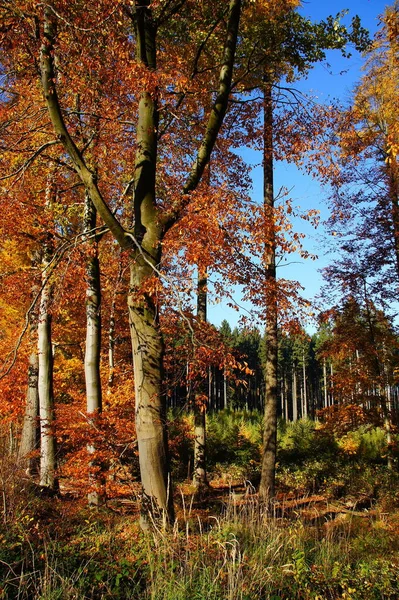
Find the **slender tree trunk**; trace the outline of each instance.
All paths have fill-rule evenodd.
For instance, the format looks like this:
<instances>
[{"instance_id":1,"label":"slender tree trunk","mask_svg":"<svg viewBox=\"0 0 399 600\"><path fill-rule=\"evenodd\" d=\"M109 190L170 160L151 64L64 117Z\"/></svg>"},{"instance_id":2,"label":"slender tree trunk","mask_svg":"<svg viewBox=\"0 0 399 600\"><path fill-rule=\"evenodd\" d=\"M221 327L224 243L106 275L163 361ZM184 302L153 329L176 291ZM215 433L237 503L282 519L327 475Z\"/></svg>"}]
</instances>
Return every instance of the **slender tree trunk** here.
<instances>
[{"instance_id":1,"label":"slender tree trunk","mask_svg":"<svg viewBox=\"0 0 399 600\"><path fill-rule=\"evenodd\" d=\"M302 416L305 418L309 417L308 416L308 407L307 390L307 386L306 388L307 382L306 370L305 357L305 353L303 349L302 357L302 361L303 381L303 407Z\"/></svg>"},{"instance_id":2,"label":"slender tree trunk","mask_svg":"<svg viewBox=\"0 0 399 600\"><path fill-rule=\"evenodd\" d=\"M208 405L211 410L212 407L212 381L213 379L212 368L213 367L209 366L208 371Z\"/></svg>"},{"instance_id":3,"label":"slender tree trunk","mask_svg":"<svg viewBox=\"0 0 399 600\"><path fill-rule=\"evenodd\" d=\"M86 263L86 339L84 364L85 372L87 412L89 421L94 427L96 423L96 418L102 411L102 396L100 370L101 336L101 300L100 269L98 255L98 244L94 234L96 223L96 209L86 193L85 204L84 231L88 249ZM98 505L102 502L104 493L104 479L101 466L95 458L96 448L94 443L88 445L88 451L93 457L90 463L90 470L94 472L90 476L90 482L92 489L88 495L88 502L92 505Z\"/></svg>"},{"instance_id":4,"label":"slender tree trunk","mask_svg":"<svg viewBox=\"0 0 399 600\"><path fill-rule=\"evenodd\" d=\"M110 311L108 334L108 388L107 392L109 395L114 384L115 372L115 323L116 301L117 294L120 293L120 286L123 274L122 264L120 260L118 274L114 290Z\"/></svg>"},{"instance_id":5,"label":"slender tree trunk","mask_svg":"<svg viewBox=\"0 0 399 600\"><path fill-rule=\"evenodd\" d=\"M116 302L114 298L111 305L108 334L108 365L109 369L108 374L108 392L110 393L111 389L114 385L115 371L115 308Z\"/></svg>"},{"instance_id":6,"label":"slender tree trunk","mask_svg":"<svg viewBox=\"0 0 399 600\"><path fill-rule=\"evenodd\" d=\"M385 389L385 402L383 402L384 410L384 426L386 435L387 447L387 466L389 470L393 469L392 442L392 420L391 413L392 411L390 386L388 384Z\"/></svg>"},{"instance_id":7,"label":"slender tree trunk","mask_svg":"<svg viewBox=\"0 0 399 600\"><path fill-rule=\"evenodd\" d=\"M387 155L386 165L386 169L388 184L388 192L391 205L391 210L393 234L393 243L396 262L396 273L399 278L399 181L398 166L395 158L393 158L389 155Z\"/></svg>"},{"instance_id":8,"label":"slender tree trunk","mask_svg":"<svg viewBox=\"0 0 399 600\"><path fill-rule=\"evenodd\" d=\"M259 500L266 501L272 499L275 493L275 472L277 441L277 372L278 352L277 319L276 274L276 264L275 260L276 242L274 223L274 196L273 173L273 123L272 84L271 77L265 75L264 88L264 116L263 149L264 205L266 235L265 239L264 266L266 278L266 304L267 310L266 317L265 338L266 354L264 374L265 380L265 399L263 449L261 476L259 491Z\"/></svg>"},{"instance_id":9,"label":"slender tree trunk","mask_svg":"<svg viewBox=\"0 0 399 600\"><path fill-rule=\"evenodd\" d=\"M31 455L39 446L40 439L39 424L39 402L38 387L39 361L37 348L38 310L38 305L35 301L39 293L40 287L37 283L32 286L32 299L35 303L33 308L29 315L29 339L31 348L31 352L29 357L28 378L25 412L21 437L18 453L19 462L29 476L35 475L38 470L38 458ZM33 269L38 266L39 259L38 255L33 257L32 264Z\"/></svg>"},{"instance_id":10,"label":"slender tree trunk","mask_svg":"<svg viewBox=\"0 0 399 600\"><path fill-rule=\"evenodd\" d=\"M199 383L194 404L194 459L193 482L196 489L200 491L202 489L208 487L206 471L206 406L205 402L206 394L206 386L207 382L205 381ZM199 321L206 323L207 319L207 273L200 270L198 276L197 299L197 316Z\"/></svg>"},{"instance_id":11,"label":"slender tree trunk","mask_svg":"<svg viewBox=\"0 0 399 600\"><path fill-rule=\"evenodd\" d=\"M32 457L32 454L38 447L39 400L38 391L38 379L39 363L36 342L36 348L32 348L29 358L28 377L28 387L27 391L25 412L23 426L19 448L19 462L29 476L33 476L37 471L37 457Z\"/></svg>"},{"instance_id":12,"label":"slender tree trunk","mask_svg":"<svg viewBox=\"0 0 399 600\"><path fill-rule=\"evenodd\" d=\"M328 395L327 376L327 370L326 359L327 358L323 357L323 382L324 402L324 408L328 408Z\"/></svg>"},{"instance_id":13,"label":"slender tree trunk","mask_svg":"<svg viewBox=\"0 0 399 600\"><path fill-rule=\"evenodd\" d=\"M288 374L284 373L284 408L285 420L289 422L288 398L288 380L287 375Z\"/></svg>"},{"instance_id":14,"label":"slender tree trunk","mask_svg":"<svg viewBox=\"0 0 399 600\"><path fill-rule=\"evenodd\" d=\"M217 399L218 398L217 391L217 383L218 385L217 376L217 372L216 367L213 367L212 381L213 383L213 394L212 407L213 411L217 411L218 406Z\"/></svg>"},{"instance_id":15,"label":"slender tree trunk","mask_svg":"<svg viewBox=\"0 0 399 600\"><path fill-rule=\"evenodd\" d=\"M52 241L50 235L45 244L43 252L43 264L42 287L38 323L38 360L39 366L38 385L41 451L40 456L40 485L54 492L59 487L56 475L56 446L53 387L53 361L51 337L51 316L50 307L52 296L52 284L49 278L49 266L51 258L51 251Z\"/></svg>"},{"instance_id":16,"label":"slender tree trunk","mask_svg":"<svg viewBox=\"0 0 399 600\"><path fill-rule=\"evenodd\" d=\"M294 363L292 373L292 392L293 414L293 422L296 422L298 419L298 410L297 389L297 381L296 366Z\"/></svg>"},{"instance_id":17,"label":"slender tree trunk","mask_svg":"<svg viewBox=\"0 0 399 600\"><path fill-rule=\"evenodd\" d=\"M224 399L224 409L227 410L228 406L228 383L227 378L226 371L224 368L223 375L223 379Z\"/></svg>"}]
</instances>

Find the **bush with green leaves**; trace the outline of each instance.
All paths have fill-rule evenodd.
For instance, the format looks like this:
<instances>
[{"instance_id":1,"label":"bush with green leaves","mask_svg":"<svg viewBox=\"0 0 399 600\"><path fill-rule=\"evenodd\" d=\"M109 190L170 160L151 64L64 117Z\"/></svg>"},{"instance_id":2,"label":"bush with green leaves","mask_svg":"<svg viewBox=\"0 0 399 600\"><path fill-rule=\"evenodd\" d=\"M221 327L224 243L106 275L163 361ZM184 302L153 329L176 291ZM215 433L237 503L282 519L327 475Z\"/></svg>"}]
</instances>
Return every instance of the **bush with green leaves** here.
<instances>
[{"instance_id":1,"label":"bush with green leaves","mask_svg":"<svg viewBox=\"0 0 399 600\"><path fill-rule=\"evenodd\" d=\"M251 479L259 468L262 442L262 416L257 412L224 410L220 412L209 414L207 422L207 457L209 470L225 471L233 468L239 477Z\"/></svg>"},{"instance_id":2,"label":"bush with green leaves","mask_svg":"<svg viewBox=\"0 0 399 600\"><path fill-rule=\"evenodd\" d=\"M285 463L300 462L308 458L311 459L323 457L329 458L337 452L337 445L332 435L322 430L317 428L315 422L309 419L302 419L295 422L288 422L280 419L278 426L278 461Z\"/></svg>"}]
</instances>

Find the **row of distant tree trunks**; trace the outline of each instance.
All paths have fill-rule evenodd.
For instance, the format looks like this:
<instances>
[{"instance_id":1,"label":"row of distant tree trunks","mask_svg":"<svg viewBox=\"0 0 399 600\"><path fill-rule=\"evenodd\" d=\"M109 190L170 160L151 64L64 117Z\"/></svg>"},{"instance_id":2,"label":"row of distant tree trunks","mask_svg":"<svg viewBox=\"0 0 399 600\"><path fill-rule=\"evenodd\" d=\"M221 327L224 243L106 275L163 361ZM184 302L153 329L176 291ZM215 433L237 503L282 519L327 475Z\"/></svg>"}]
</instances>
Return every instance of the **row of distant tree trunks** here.
<instances>
[{"instance_id":1,"label":"row of distant tree trunks","mask_svg":"<svg viewBox=\"0 0 399 600\"><path fill-rule=\"evenodd\" d=\"M354 393L347 398L334 397L334 384L331 376L327 379L325 388L323 379L306 380L306 390L304 390L302 373L298 373L293 369L289 377L279 379L278 410L278 416L287 420L294 421L306 417L313 419L319 418L324 414L324 419L333 414L335 407L345 404L358 406L367 412L375 414L377 418L381 411L381 403L388 403L393 425L399 421L399 386L388 386L385 391L375 388L368 390L361 394ZM237 384L226 377L224 371L210 366L207 383L208 399L207 411L214 412L226 409L235 410L264 411L264 383L261 373L256 373L252 376L247 377L245 384ZM173 388L168 397L168 409L183 409L189 412L193 407L193 400L190 386L182 385Z\"/></svg>"}]
</instances>

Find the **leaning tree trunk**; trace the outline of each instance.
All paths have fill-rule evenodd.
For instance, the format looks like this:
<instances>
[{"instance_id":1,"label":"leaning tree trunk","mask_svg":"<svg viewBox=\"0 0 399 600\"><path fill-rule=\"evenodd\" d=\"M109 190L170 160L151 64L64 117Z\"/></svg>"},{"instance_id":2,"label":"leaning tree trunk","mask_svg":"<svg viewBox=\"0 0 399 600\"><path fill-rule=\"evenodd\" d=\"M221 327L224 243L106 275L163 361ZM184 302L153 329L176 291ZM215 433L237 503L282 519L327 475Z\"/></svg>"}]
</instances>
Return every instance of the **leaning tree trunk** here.
<instances>
[{"instance_id":1,"label":"leaning tree trunk","mask_svg":"<svg viewBox=\"0 0 399 600\"><path fill-rule=\"evenodd\" d=\"M263 149L264 205L266 237L265 241L264 264L266 283L266 317L265 338L266 354L264 371L265 385L265 399L263 449L261 476L259 491L260 500L267 501L273 498L275 493L275 472L277 441L277 372L278 350L277 323L276 265L275 259L276 245L276 240L274 222L274 196L273 173L273 131L272 82L270 76L265 76L264 89L264 116Z\"/></svg>"},{"instance_id":2,"label":"leaning tree trunk","mask_svg":"<svg viewBox=\"0 0 399 600\"><path fill-rule=\"evenodd\" d=\"M53 359L51 337L51 317L50 306L52 298L52 284L49 271L51 258L51 249L52 241L49 235L43 250L43 264L42 287L38 323L38 361L39 365L38 386L40 425L40 440L41 444L40 461L40 486L54 492L58 486L56 474L56 447L53 386Z\"/></svg>"},{"instance_id":3,"label":"leaning tree trunk","mask_svg":"<svg viewBox=\"0 0 399 600\"><path fill-rule=\"evenodd\" d=\"M194 401L194 459L193 484L198 491L208 487L206 471L206 403L205 399L207 394L208 381L204 380L199 383ZM199 270L198 278L197 299L197 315L199 322L207 323L207 276L206 271Z\"/></svg>"},{"instance_id":4,"label":"leaning tree trunk","mask_svg":"<svg viewBox=\"0 0 399 600\"><path fill-rule=\"evenodd\" d=\"M38 388L39 360L37 348L38 313L37 302L37 298L41 287L36 282L32 287L32 307L29 313L29 339L31 350L29 357L28 376L28 385L27 389L25 411L23 425L18 453L18 459L19 463L29 476L35 475L38 470L38 459L34 454L35 450L39 447L39 401ZM32 261L32 269L37 268L39 260L38 252Z\"/></svg>"},{"instance_id":5,"label":"leaning tree trunk","mask_svg":"<svg viewBox=\"0 0 399 600\"><path fill-rule=\"evenodd\" d=\"M96 215L96 210L87 193L85 199L84 232L87 245L86 274L86 338L84 363L86 390L86 400L89 423L94 427L96 423L96 418L102 411L102 395L100 371L101 336L101 299L100 270L98 254L98 242L95 237ZM103 466L96 459L96 443L90 443L87 448L92 458L90 462L90 485L91 489L88 495L88 501L92 506L101 504L104 494L104 487Z\"/></svg>"}]
</instances>

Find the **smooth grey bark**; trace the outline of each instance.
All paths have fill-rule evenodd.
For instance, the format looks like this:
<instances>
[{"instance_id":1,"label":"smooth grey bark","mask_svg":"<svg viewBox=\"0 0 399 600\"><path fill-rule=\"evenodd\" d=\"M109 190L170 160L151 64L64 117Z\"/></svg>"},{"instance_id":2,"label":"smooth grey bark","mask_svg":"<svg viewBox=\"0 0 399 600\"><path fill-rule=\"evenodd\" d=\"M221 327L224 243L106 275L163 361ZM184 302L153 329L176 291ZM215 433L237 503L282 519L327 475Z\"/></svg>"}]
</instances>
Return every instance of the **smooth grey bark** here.
<instances>
[{"instance_id":1,"label":"smooth grey bark","mask_svg":"<svg viewBox=\"0 0 399 600\"><path fill-rule=\"evenodd\" d=\"M273 115L272 92L272 78L265 74L263 91L264 97L263 105L264 111L263 140L264 211L267 230L263 263L265 271L266 295L266 311L265 344L266 353L264 370L265 388L264 428L261 476L259 491L259 497L261 501L267 501L273 499L275 492L275 473L277 442L277 404L278 389L277 374L278 352L277 307L276 280L276 238L274 226L274 192L273 169Z\"/></svg>"},{"instance_id":2,"label":"smooth grey bark","mask_svg":"<svg viewBox=\"0 0 399 600\"><path fill-rule=\"evenodd\" d=\"M29 357L28 376L28 381L24 419L18 453L18 462L30 477L38 473L39 463L38 457L33 456L34 451L38 449L40 441L39 424L39 403L38 386L39 362L37 345L38 313L38 304L36 300L40 290L40 287L36 281L32 287L32 293L33 307L28 316L29 322L29 342L31 349ZM32 263L32 269L37 268L40 260L39 253L35 253Z\"/></svg>"},{"instance_id":3,"label":"smooth grey bark","mask_svg":"<svg viewBox=\"0 0 399 600\"><path fill-rule=\"evenodd\" d=\"M95 237L90 238L90 233L95 229L96 223L96 210L89 197L86 194L85 207L85 215L84 220L85 238L89 248L86 263L86 333L85 356L84 360L87 404L87 412L90 414L102 412L102 396L100 370L101 328L101 298L100 271L98 253L98 246Z\"/></svg>"},{"instance_id":4,"label":"smooth grey bark","mask_svg":"<svg viewBox=\"0 0 399 600\"><path fill-rule=\"evenodd\" d=\"M89 422L94 426L98 415L102 413L102 395L100 371L101 345L101 299L100 268L98 254L98 242L95 236L96 218L96 210L87 193L85 199L84 230L84 238L87 244L86 269L86 335L84 365L86 392L86 407ZM94 456L89 468L96 473L90 476L90 484L92 488L88 495L88 503L95 506L101 504L104 498L104 480L102 468ZM96 451L95 444L89 444L87 448L90 455L95 455Z\"/></svg>"},{"instance_id":5,"label":"smooth grey bark","mask_svg":"<svg viewBox=\"0 0 399 600\"><path fill-rule=\"evenodd\" d=\"M40 486L55 492L58 487L58 481L56 475L56 445L53 386L53 359L51 337L51 326L52 316L50 310L50 306L52 299L52 283L49 276L49 270L52 254L51 250L52 242L50 235L44 244L43 255L42 288L40 302L38 322L38 388L40 423Z\"/></svg>"},{"instance_id":6,"label":"smooth grey bark","mask_svg":"<svg viewBox=\"0 0 399 600\"><path fill-rule=\"evenodd\" d=\"M199 383L194 401L194 458L193 481L194 486L198 490L208 487L206 468L206 406L204 402L204 398L207 392L207 380ZM207 323L207 277L206 272L199 271L198 277L197 296L197 317L200 322Z\"/></svg>"},{"instance_id":7,"label":"smooth grey bark","mask_svg":"<svg viewBox=\"0 0 399 600\"><path fill-rule=\"evenodd\" d=\"M37 350L37 346L31 350L29 358L28 377L28 384L26 398L26 404L22 431L18 453L18 459L19 463L29 476L33 476L37 471L37 458L31 455L38 447L39 402L38 387L38 381L39 363Z\"/></svg>"}]
</instances>

